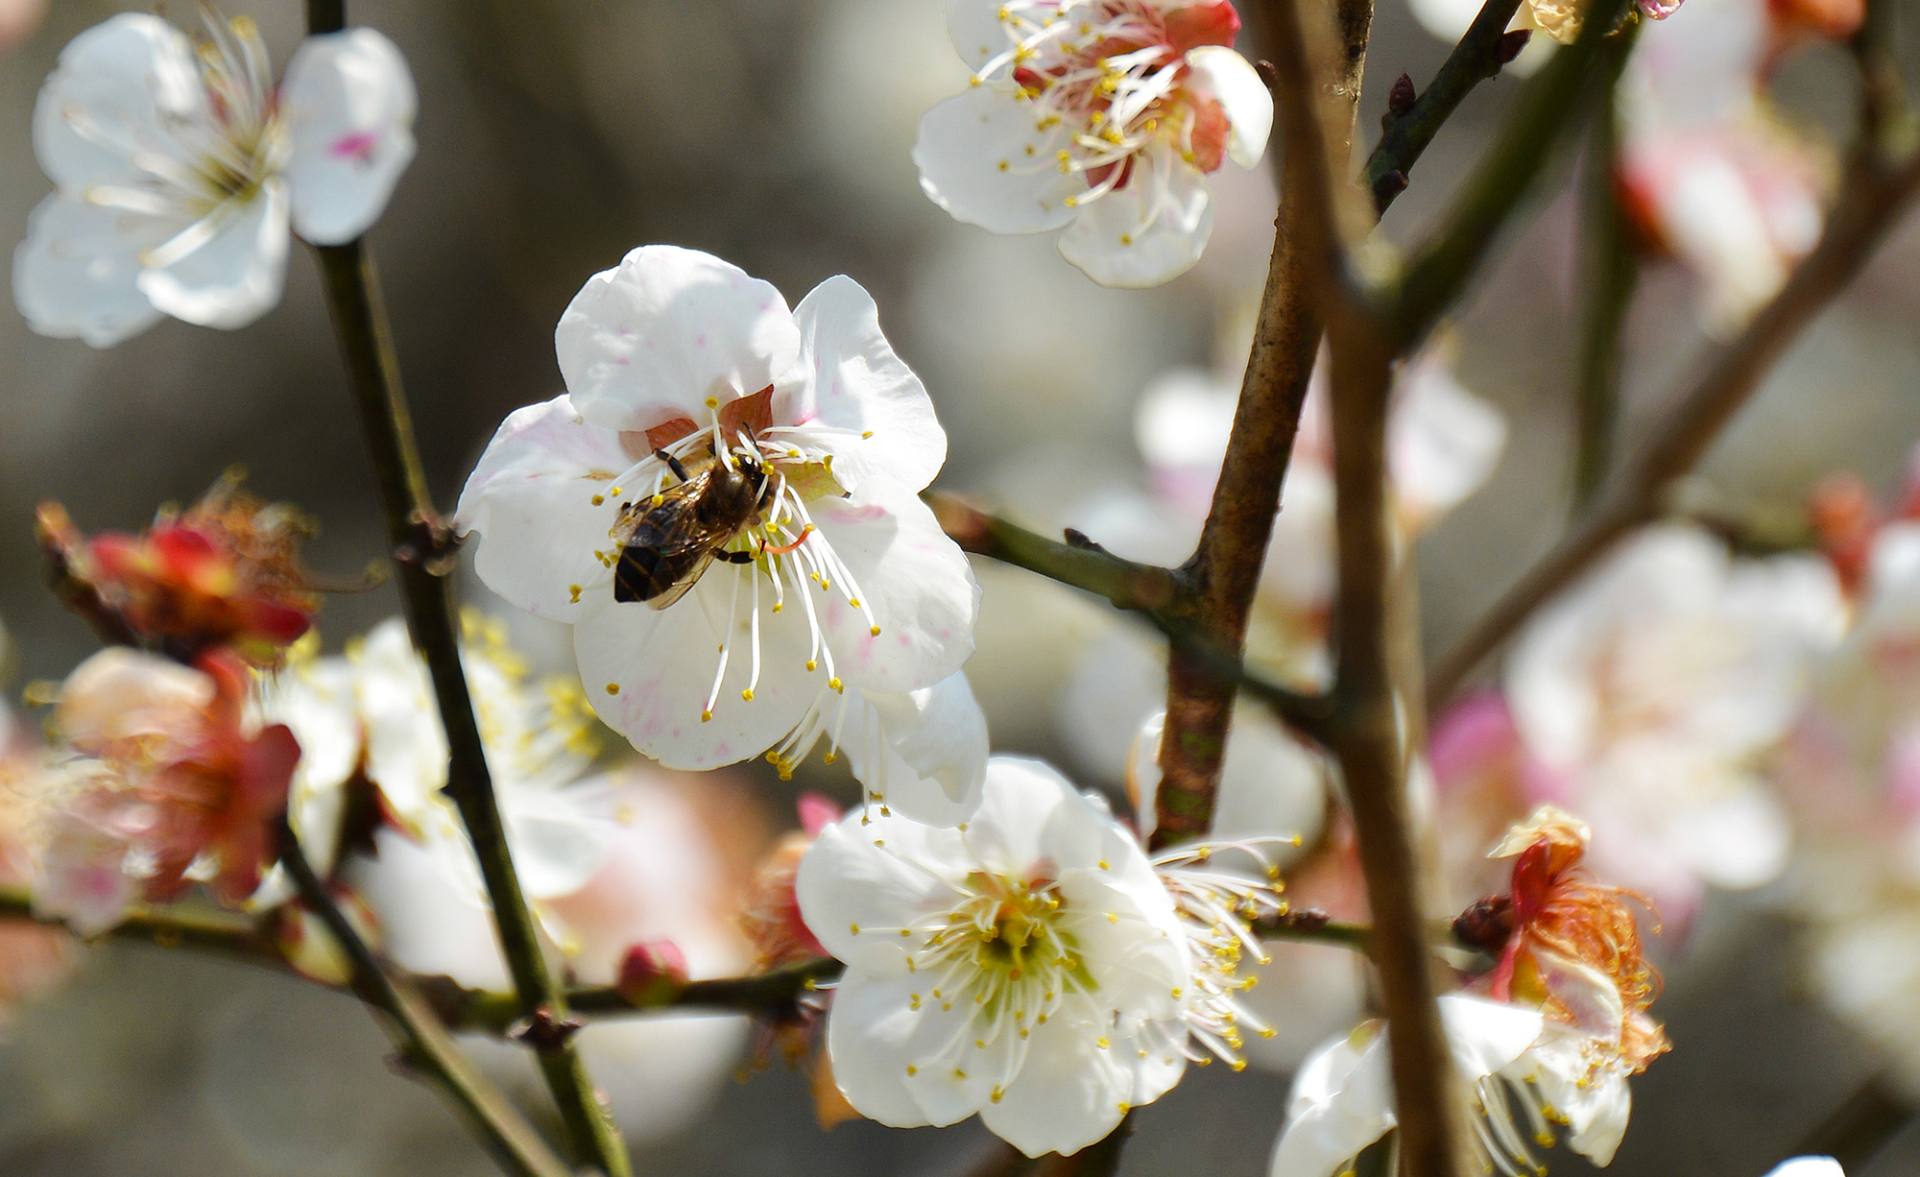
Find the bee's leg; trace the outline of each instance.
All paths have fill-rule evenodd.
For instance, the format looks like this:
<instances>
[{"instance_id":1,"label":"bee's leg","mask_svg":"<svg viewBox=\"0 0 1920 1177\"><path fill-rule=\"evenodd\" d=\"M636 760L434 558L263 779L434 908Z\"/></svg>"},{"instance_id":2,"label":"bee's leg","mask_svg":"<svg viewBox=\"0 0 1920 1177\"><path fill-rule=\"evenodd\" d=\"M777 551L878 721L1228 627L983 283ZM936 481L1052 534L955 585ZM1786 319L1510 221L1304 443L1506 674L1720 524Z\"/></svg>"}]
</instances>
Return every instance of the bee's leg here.
<instances>
[{"instance_id":1,"label":"bee's leg","mask_svg":"<svg viewBox=\"0 0 1920 1177\"><path fill-rule=\"evenodd\" d=\"M678 480L683 483L691 481L690 476L684 466L679 459L663 449L657 449L654 453L655 457L665 462Z\"/></svg>"},{"instance_id":2,"label":"bee's leg","mask_svg":"<svg viewBox=\"0 0 1920 1177\"><path fill-rule=\"evenodd\" d=\"M735 564L752 564L756 558L756 554L748 551L730 550L723 550L715 553L715 558L727 562Z\"/></svg>"}]
</instances>

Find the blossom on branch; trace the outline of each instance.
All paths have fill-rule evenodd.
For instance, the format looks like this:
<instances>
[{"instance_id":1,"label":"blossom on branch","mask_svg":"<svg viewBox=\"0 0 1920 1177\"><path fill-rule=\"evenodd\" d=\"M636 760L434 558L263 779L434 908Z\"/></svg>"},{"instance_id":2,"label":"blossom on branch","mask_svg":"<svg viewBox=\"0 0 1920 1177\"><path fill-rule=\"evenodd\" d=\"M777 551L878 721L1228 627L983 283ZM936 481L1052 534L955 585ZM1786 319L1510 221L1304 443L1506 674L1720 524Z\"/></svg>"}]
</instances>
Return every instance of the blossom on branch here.
<instances>
[{"instance_id":1,"label":"blossom on branch","mask_svg":"<svg viewBox=\"0 0 1920 1177\"><path fill-rule=\"evenodd\" d=\"M479 537L474 567L486 585L531 613L571 623L581 676L601 718L666 767L706 770L763 754L786 774L824 743L829 761L846 754L872 801L948 825L964 819L977 800L986 755L985 722L959 668L971 652L979 591L965 558L917 496L943 465L947 442L922 385L882 336L872 297L844 276L824 281L792 313L776 289L703 252L648 245L588 282L562 317L556 342L569 393L511 414L492 440L463 491L456 526Z\"/></svg>"},{"instance_id":2,"label":"blossom on branch","mask_svg":"<svg viewBox=\"0 0 1920 1177\"><path fill-rule=\"evenodd\" d=\"M1477 1147L1489 1170L1516 1177L1543 1171L1535 1150L1553 1146L1563 1131L1568 1146L1599 1166L1610 1163L1627 1125L1631 1102L1626 1081L1668 1048L1664 1032L1648 1013L1658 982L1644 958L1629 893L1587 879L1582 864L1589 836L1585 826L1549 806L1509 832L1490 857L1512 861L1510 892L1484 907L1495 915L1459 925L1497 959L1494 970L1464 993L1441 997L1441 1019L1459 1074L1473 1092ZM1274 1153L1273 1177L1315 1177L1345 1172L1353 1158L1396 1126L1383 1023L1371 1022L1327 1044L1300 1069L1288 1120Z\"/></svg>"},{"instance_id":3,"label":"blossom on branch","mask_svg":"<svg viewBox=\"0 0 1920 1177\"><path fill-rule=\"evenodd\" d=\"M255 666L277 665L288 646L307 632L320 603L298 558L298 546L313 528L303 515L289 505L267 503L239 489L237 478L230 475L185 511L163 510L150 528L138 535L115 532L81 535L59 503L44 503L38 511L36 529L53 568L57 593L98 628L138 641L156 643L171 654L190 661L203 650L224 647Z\"/></svg>"},{"instance_id":4,"label":"blossom on branch","mask_svg":"<svg viewBox=\"0 0 1920 1177\"><path fill-rule=\"evenodd\" d=\"M957 51L974 72L968 90L934 107L923 119L914 155L926 194L958 219L1002 234L1066 229L1058 244L1062 255L1104 286L1145 287L1169 281L1199 261L1213 224L1206 178L1227 160L1251 169L1263 155L1274 117L1271 96L1251 65L1231 48L1241 20L1229 0L948 0L949 28Z\"/></svg>"},{"instance_id":5,"label":"blossom on branch","mask_svg":"<svg viewBox=\"0 0 1920 1177\"><path fill-rule=\"evenodd\" d=\"M394 44L372 30L356 29L307 39L295 53L280 86L273 85L267 49L251 18L227 19L203 2L201 35L193 40L158 16L135 12L114 17L70 42L41 93L33 122L35 154L58 190L35 209L14 263L15 300L34 331L105 347L121 342L168 315L203 326L237 329L256 320L280 300L291 231L316 244L336 244L358 237L376 220L414 151L415 92L406 66Z\"/></svg>"},{"instance_id":6,"label":"blossom on branch","mask_svg":"<svg viewBox=\"0 0 1920 1177\"><path fill-rule=\"evenodd\" d=\"M61 687L53 719L64 746L49 756L34 786L47 809L35 886L35 906L87 935L112 926L135 898L170 902L201 882L224 904L238 906L254 891L275 854L274 835L301 751L292 731L283 724L260 724L245 714L249 672L230 655L208 653L192 668L146 654L115 648L96 654L72 673Z\"/></svg>"},{"instance_id":7,"label":"blossom on branch","mask_svg":"<svg viewBox=\"0 0 1920 1177\"><path fill-rule=\"evenodd\" d=\"M1224 1057L1238 1070L1241 1028L1265 1032L1237 1000L1241 954L1261 954L1247 924L1281 909L1273 879L1194 870L1215 851L1243 850L1259 858L1257 844L1187 848L1153 860L1096 795L1080 793L1044 763L998 756L989 763L985 795L976 817L956 830L929 827L898 816L853 815L823 829L801 863L796 887L801 913L816 938L848 967L834 994L826 1032L835 1080L856 1111L892 1126L946 1125L978 1113L988 1128L1030 1156L1073 1152L1108 1135L1130 1109L1156 1100L1176 1083L1189 1063Z\"/></svg>"},{"instance_id":8,"label":"blossom on branch","mask_svg":"<svg viewBox=\"0 0 1920 1177\"><path fill-rule=\"evenodd\" d=\"M1785 864L1789 838L1787 819L1761 770L1760 759L1778 747L1799 714L1820 659L1839 639L1846 615L1837 580L1823 562L1809 555L1734 560L1719 540L1689 525L1652 526L1628 541L1580 583L1539 612L1522 633L1505 664L1505 700L1524 770L1517 804L1557 803L1579 810L1597 831L1595 861L1602 872L1652 896L1669 918L1683 924L1698 906L1705 887L1751 888L1775 878Z\"/></svg>"}]
</instances>

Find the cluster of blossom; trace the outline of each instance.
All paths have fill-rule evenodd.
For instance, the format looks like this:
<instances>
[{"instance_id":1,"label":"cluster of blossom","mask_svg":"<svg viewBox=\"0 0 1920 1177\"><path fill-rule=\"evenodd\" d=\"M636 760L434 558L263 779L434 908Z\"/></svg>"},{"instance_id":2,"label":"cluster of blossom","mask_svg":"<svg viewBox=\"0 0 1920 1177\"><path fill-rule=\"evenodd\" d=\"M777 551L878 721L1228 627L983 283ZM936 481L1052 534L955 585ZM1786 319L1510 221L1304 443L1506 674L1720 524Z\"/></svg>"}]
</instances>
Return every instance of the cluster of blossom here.
<instances>
[{"instance_id":1,"label":"cluster of blossom","mask_svg":"<svg viewBox=\"0 0 1920 1177\"><path fill-rule=\"evenodd\" d=\"M470 622L462 657L513 859L541 926L574 975L638 994L744 961L737 909L764 968L830 954L846 967L825 1006L821 1076L854 1113L894 1126L947 1125L974 1115L1029 1156L1082 1149L1216 1058L1237 1069L1272 1027L1248 994L1288 907L1279 873L1307 840L1326 858L1344 854L1319 753L1240 719L1213 840L1150 851L1157 724L1122 675L1089 686L1100 756L1134 745L1134 821L1040 762L990 754L985 718L967 680L981 593L966 559L921 500L948 449L928 391L883 335L873 298L849 277L830 277L799 302L705 252L649 244L587 281L556 326L563 394L508 415L467 480L453 521L482 583L523 611L570 627L578 678L538 680L509 651L499 623ZM1784 866L1787 816L1755 764L1791 754L1862 781L1860 819L1888 837L1883 805L1908 819L1891 854L1912 866L1911 698L1882 691L1911 652L1920 550L1909 526L1848 517L1824 559L1733 560L1710 535L1678 525L1650 529L1537 618L1509 659L1505 689L1442 716L1429 750L1443 814L1481 815L1505 877L1456 932L1481 959L1442 1000L1442 1018L1491 1170L1531 1174L1556 1140L1605 1165L1627 1127L1628 1080L1668 1048L1639 931L1643 892L1683 923L1706 885L1754 886ZM63 594L117 644L78 667L55 695L50 744L19 750L0 726L0 880L28 879L39 910L86 934L201 885L217 903L279 913L289 959L322 980L344 979L280 865L282 824L395 963L484 985L503 979L427 668L396 621L327 658L307 634L318 599L295 557L300 517L223 485L138 536L81 536L54 506L41 519ZM277 88L257 29L208 11L197 44L156 16L120 15L72 42L39 100L34 145L54 184L15 259L15 298L34 329L106 347L169 315L204 326L241 327L278 300L291 233L319 246L353 240L375 221L412 153L413 86L395 47L367 29L309 39ZM1212 226L1207 174L1260 160L1273 118L1265 85L1232 47L1240 18L1227 0L957 0L949 22L971 84L927 115L914 153L926 194L957 218L1008 234L1059 230L1066 259L1108 286L1160 284L1196 263ZM628 770L596 772L597 721L667 769L705 772L764 757L784 779L812 757L847 761L863 801L832 820L816 806L751 879L697 863L648 875L664 847L693 845L684 809ZM1318 406L1307 416L1267 570L1252 660L1306 687L1324 684L1333 578L1329 437ZM1506 426L1428 354L1404 366L1388 439L1402 544L1478 487L1500 455ZM1342 1172L1395 1127L1383 1026L1365 1022L1302 1064L1274 1159L1275 1176ZM1179 377L1149 395L1138 425L1155 488L1103 534L1122 550L1192 533L1208 496L1234 393L1212 378ZM1820 213L1813 199L1762 218L1786 257L1806 248ZM1558 38L1573 35L1582 5L1535 0L1531 17ZM1762 66L1750 55L1715 76L1743 88L1744 119ZM1741 307L1773 276L1733 280ZM1665 85L1658 57L1628 92ZM6 971L0 999L37 984ZM787 1049L811 1050L812 1018Z\"/></svg>"},{"instance_id":2,"label":"cluster of blossom","mask_svg":"<svg viewBox=\"0 0 1920 1177\"><path fill-rule=\"evenodd\" d=\"M1863 0L1690 0L1687 19L1640 39L1627 63L1616 96L1619 142L1613 182L1641 253L1678 262L1698 278L1700 319L1708 330L1725 334L1739 328L1781 285L1794 264L1812 249L1822 229L1837 170L1832 147L1816 130L1793 123L1767 98L1767 84L1781 62L1806 45L1850 38L1865 17ZM1573 38L1585 5L1574 0L1526 0L1515 17L1515 29L1541 29L1558 42ZM1413 11L1434 35L1453 41L1481 10L1473 0L1413 0ZM1637 11L1656 20L1669 15L1679 4L1640 3ZM1520 58L1522 68L1539 60L1532 50Z\"/></svg>"}]
</instances>

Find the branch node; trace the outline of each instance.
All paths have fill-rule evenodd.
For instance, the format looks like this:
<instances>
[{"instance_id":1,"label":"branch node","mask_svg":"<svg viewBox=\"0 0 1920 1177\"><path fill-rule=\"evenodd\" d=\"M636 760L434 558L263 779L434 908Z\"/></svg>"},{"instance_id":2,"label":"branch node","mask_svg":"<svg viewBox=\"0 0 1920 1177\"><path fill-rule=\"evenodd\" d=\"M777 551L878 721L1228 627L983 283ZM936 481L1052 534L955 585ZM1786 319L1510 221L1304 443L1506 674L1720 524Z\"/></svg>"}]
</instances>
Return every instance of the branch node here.
<instances>
[{"instance_id":1,"label":"branch node","mask_svg":"<svg viewBox=\"0 0 1920 1177\"><path fill-rule=\"evenodd\" d=\"M1394 120L1407 114L1413 109L1417 100L1417 91L1409 74L1404 72L1396 79L1389 92L1386 113L1382 118L1383 131Z\"/></svg>"},{"instance_id":2,"label":"branch node","mask_svg":"<svg viewBox=\"0 0 1920 1177\"><path fill-rule=\"evenodd\" d=\"M1402 171L1396 169L1385 172L1374 181L1372 193L1377 206L1382 207L1409 186L1409 177Z\"/></svg>"},{"instance_id":3,"label":"branch node","mask_svg":"<svg viewBox=\"0 0 1920 1177\"><path fill-rule=\"evenodd\" d=\"M584 1026L576 1019L556 1017L549 1006L543 1004L532 1015L510 1031L509 1037L530 1047L541 1054L561 1050Z\"/></svg>"}]
</instances>

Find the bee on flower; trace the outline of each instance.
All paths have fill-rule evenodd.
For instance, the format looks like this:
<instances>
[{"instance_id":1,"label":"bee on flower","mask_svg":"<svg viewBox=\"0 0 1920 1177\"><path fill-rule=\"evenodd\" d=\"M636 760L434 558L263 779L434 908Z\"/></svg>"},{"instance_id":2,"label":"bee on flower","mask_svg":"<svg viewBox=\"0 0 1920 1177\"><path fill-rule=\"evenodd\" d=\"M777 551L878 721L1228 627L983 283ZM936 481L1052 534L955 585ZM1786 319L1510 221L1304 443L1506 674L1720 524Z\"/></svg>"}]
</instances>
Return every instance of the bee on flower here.
<instances>
[{"instance_id":1,"label":"bee on flower","mask_svg":"<svg viewBox=\"0 0 1920 1177\"><path fill-rule=\"evenodd\" d=\"M1228 0L957 0L949 5L949 28L956 50L973 71L968 89L927 112L913 153L926 195L958 219L998 233L1034 233L1065 228L1058 245L1063 256L1104 286L1145 287L1169 281L1198 262L1213 225L1206 177L1228 160L1251 169L1263 155L1274 117L1271 96L1251 65L1231 48L1241 21Z\"/></svg>"},{"instance_id":2,"label":"bee on flower","mask_svg":"<svg viewBox=\"0 0 1920 1177\"><path fill-rule=\"evenodd\" d=\"M536 615L571 623L580 675L599 715L644 753L675 769L710 769L764 754L784 775L822 746L829 762L846 755L872 801L950 824L964 819L976 803L986 756L985 721L959 668L971 653L979 590L965 558L917 496L943 465L947 443L922 384L882 336L872 297L844 276L826 280L792 311L773 287L704 252L647 245L588 282L560 320L556 343L568 393L512 413L493 438L462 493L456 526L478 537L475 570L491 589Z\"/></svg>"},{"instance_id":3,"label":"bee on flower","mask_svg":"<svg viewBox=\"0 0 1920 1177\"><path fill-rule=\"evenodd\" d=\"M14 260L15 301L34 331L107 348L169 316L203 326L236 329L256 320L280 300L291 233L317 244L339 244L359 236L377 219L414 151L415 88L397 48L379 33L359 28L305 40L276 87L261 32L249 17L227 18L203 1L201 34L193 39L155 14L123 13L82 34L67 46L41 92L34 118L34 151L57 190L36 208Z\"/></svg>"}]
</instances>

